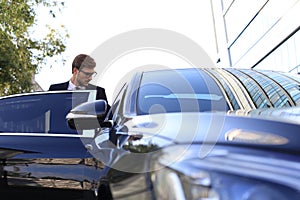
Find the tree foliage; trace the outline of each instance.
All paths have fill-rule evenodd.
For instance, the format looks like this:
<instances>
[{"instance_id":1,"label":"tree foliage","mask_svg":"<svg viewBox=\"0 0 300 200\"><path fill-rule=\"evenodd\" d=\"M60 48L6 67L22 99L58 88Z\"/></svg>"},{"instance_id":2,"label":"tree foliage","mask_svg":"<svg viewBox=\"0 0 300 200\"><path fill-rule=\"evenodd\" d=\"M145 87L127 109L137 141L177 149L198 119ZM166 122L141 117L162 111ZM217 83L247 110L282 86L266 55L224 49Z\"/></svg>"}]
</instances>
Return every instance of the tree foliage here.
<instances>
[{"instance_id":1,"label":"tree foliage","mask_svg":"<svg viewBox=\"0 0 300 200\"><path fill-rule=\"evenodd\" d=\"M56 30L47 25L48 31L43 38L35 38L32 29L37 25L37 10L42 7L47 8L50 16L55 18L57 12L61 12L61 10L64 6L64 2L61 2L49 0L0 0L0 70L0 96L26 92L31 92L33 89L33 83L32 78L37 71L44 63L47 58L61 54L66 49L65 40L68 36L63 26L61 30Z\"/></svg>"}]
</instances>

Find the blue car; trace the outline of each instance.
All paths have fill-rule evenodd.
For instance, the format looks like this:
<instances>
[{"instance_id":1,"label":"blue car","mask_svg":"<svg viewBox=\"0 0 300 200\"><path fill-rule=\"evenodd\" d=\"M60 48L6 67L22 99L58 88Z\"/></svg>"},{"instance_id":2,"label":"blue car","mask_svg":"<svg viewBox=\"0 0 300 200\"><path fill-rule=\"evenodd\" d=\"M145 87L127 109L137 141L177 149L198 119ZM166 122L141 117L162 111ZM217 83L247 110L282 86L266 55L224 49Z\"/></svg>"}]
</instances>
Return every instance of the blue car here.
<instances>
[{"instance_id":1,"label":"blue car","mask_svg":"<svg viewBox=\"0 0 300 200\"><path fill-rule=\"evenodd\" d=\"M300 168L300 149L297 135L300 131L298 116L300 100L300 80L298 75L272 71L247 69L193 68L191 69L166 69L151 71L139 71L130 79L125 81L113 101L108 112L107 102L95 99L95 91L75 91L41 92L9 96L0 99L0 149L1 169L0 190L7 199L29 198L34 199L46 198L79 199L244 199L300 199L300 176L297 175Z\"/></svg>"}]
</instances>

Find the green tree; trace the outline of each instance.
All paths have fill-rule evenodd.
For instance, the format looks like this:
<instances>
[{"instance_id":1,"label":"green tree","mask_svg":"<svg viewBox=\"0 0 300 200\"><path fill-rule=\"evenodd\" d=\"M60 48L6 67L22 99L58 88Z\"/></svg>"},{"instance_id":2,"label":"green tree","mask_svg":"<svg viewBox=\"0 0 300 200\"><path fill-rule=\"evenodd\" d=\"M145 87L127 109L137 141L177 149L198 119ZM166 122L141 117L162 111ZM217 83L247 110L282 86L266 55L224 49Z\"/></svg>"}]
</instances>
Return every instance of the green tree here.
<instances>
[{"instance_id":1,"label":"green tree","mask_svg":"<svg viewBox=\"0 0 300 200\"><path fill-rule=\"evenodd\" d=\"M41 38L34 38L33 33L34 27L37 26L37 11L42 7L47 9L50 16L55 18L57 13L61 12L64 7L64 2L60 1L46 0L0 0L0 71L0 96L33 91L33 84L32 79L34 75L43 65L48 58L59 55L66 50L65 39L69 36L63 25L60 30L56 30L48 26L48 32Z\"/></svg>"}]
</instances>

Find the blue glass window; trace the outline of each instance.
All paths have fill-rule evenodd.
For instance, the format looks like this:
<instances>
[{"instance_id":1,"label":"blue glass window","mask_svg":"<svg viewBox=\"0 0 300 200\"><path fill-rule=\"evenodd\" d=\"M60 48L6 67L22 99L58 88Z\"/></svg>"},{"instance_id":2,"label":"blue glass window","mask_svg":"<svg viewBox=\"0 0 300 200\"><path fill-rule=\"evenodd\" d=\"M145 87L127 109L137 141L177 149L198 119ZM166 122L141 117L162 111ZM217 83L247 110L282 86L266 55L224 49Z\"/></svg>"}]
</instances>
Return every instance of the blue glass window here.
<instances>
[{"instance_id":1,"label":"blue glass window","mask_svg":"<svg viewBox=\"0 0 300 200\"><path fill-rule=\"evenodd\" d=\"M69 128L66 121L66 116L71 109L75 106L88 100L89 92L85 91L86 92L79 92L37 93L30 94L24 95L17 95L0 99L0 132L32 133L77 133L77 132Z\"/></svg>"},{"instance_id":2,"label":"blue glass window","mask_svg":"<svg viewBox=\"0 0 300 200\"><path fill-rule=\"evenodd\" d=\"M213 79L203 71L195 69L191 69L187 70L161 71L143 73L140 87L138 91L137 99L137 111L138 115L153 113L185 112L226 111L229 109L229 108L221 90Z\"/></svg>"}]
</instances>

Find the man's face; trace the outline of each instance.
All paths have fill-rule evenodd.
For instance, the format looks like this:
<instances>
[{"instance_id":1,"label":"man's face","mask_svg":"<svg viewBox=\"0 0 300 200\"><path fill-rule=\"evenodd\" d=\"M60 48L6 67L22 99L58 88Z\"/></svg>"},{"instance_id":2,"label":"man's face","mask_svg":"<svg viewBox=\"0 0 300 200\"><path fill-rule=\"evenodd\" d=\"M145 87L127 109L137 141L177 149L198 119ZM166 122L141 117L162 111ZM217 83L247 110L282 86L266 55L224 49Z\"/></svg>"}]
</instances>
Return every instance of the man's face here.
<instances>
[{"instance_id":1,"label":"man's face","mask_svg":"<svg viewBox=\"0 0 300 200\"><path fill-rule=\"evenodd\" d=\"M94 68L88 68L84 67L80 69L81 70L76 69L76 81L78 86L87 86L90 81L91 81L93 77L96 73L94 70Z\"/></svg>"}]
</instances>

